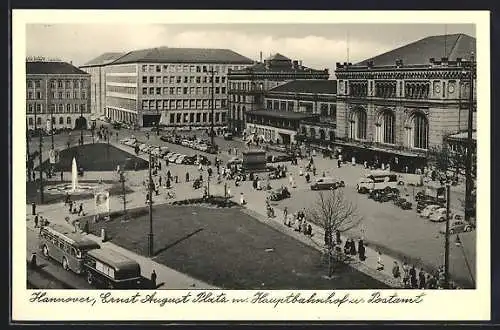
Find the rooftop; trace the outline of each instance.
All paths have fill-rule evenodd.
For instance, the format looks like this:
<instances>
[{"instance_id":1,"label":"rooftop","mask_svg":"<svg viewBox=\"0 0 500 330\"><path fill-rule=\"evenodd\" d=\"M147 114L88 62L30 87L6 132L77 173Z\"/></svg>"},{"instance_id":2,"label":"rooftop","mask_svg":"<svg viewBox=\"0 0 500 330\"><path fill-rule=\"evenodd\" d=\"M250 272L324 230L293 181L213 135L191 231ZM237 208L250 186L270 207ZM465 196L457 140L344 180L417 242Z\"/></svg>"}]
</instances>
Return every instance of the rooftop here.
<instances>
[{"instance_id":1,"label":"rooftop","mask_svg":"<svg viewBox=\"0 0 500 330\"><path fill-rule=\"evenodd\" d=\"M40 62L34 61L36 62L26 62L26 74L65 74L72 75L76 74L87 75L89 74L83 71L69 63L65 62L44 62L40 61Z\"/></svg>"},{"instance_id":2,"label":"rooftop","mask_svg":"<svg viewBox=\"0 0 500 330\"><path fill-rule=\"evenodd\" d=\"M103 66L101 65L104 65L109 64L126 54L127 53L121 52L106 52L108 53L104 53L88 62L81 66L79 67Z\"/></svg>"},{"instance_id":3,"label":"rooftop","mask_svg":"<svg viewBox=\"0 0 500 330\"><path fill-rule=\"evenodd\" d=\"M446 57L450 60L455 60L458 58L469 59L472 52L476 53L476 39L466 34L452 34L448 35L444 35L430 36L387 52L365 60L354 65L366 66L370 61L375 66L395 65L396 60L402 60L403 65L409 65L428 64L430 58L440 59Z\"/></svg>"},{"instance_id":4,"label":"rooftop","mask_svg":"<svg viewBox=\"0 0 500 330\"><path fill-rule=\"evenodd\" d=\"M306 73L311 72L318 73L322 73L326 70L319 70L310 68L302 65L301 61L293 61L289 58L279 53L275 53L277 54L272 55L266 59L262 62L257 62L252 65L242 69L238 70L231 70L231 73L243 74L254 73L270 73L274 72L293 73ZM328 76L328 72L326 75Z\"/></svg>"},{"instance_id":5,"label":"rooftop","mask_svg":"<svg viewBox=\"0 0 500 330\"><path fill-rule=\"evenodd\" d=\"M318 117L320 115L316 114L299 112L275 111L276 110L267 110L261 109L263 110L255 110L245 112L248 114L258 115L276 118L293 119L305 119Z\"/></svg>"},{"instance_id":6,"label":"rooftop","mask_svg":"<svg viewBox=\"0 0 500 330\"><path fill-rule=\"evenodd\" d=\"M253 64L252 60L229 49L182 48L158 47L156 48L152 48L132 51L127 53L113 62L111 64L138 63L212 63L245 64Z\"/></svg>"},{"instance_id":7,"label":"rooftop","mask_svg":"<svg viewBox=\"0 0 500 330\"><path fill-rule=\"evenodd\" d=\"M451 135L447 138L451 139L460 140L464 140L468 138L468 132L464 131L466 132L462 132L455 134ZM472 133L472 138L475 142L476 141L477 133L478 132L474 131Z\"/></svg>"},{"instance_id":8,"label":"rooftop","mask_svg":"<svg viewBox=\"0 0 500 330\"><path fill-rule=\"evenodd\" d=\"M326 80L316 79L314 80L294 80L276 87L272 88L269 92L303 93L320 94L337 94L337 80Z\"/></svg>"}]
</instances>

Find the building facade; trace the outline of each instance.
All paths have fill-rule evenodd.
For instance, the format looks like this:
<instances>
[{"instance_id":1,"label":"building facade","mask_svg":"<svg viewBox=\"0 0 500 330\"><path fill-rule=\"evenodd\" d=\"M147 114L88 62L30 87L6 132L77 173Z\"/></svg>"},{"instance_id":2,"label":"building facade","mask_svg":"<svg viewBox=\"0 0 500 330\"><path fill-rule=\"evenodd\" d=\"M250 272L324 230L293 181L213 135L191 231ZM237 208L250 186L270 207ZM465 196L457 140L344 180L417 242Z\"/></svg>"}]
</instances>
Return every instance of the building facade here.
<instances>
[{"instance_id":1,"label":"building facade","mask_svg":"<svg viewBox=\"0 0 500 330\"><path fill-rule=\"evenodd\" d=\"M105 94L106 86L106 74L107 64L110 64L126 53L118 53L115 52L111 53L105 53L81 66L78 68L90 74L91 78L90 96L91 104L91 112L94 117L106 116L106 92Z\"/></svg>"},{"instance_id":2,"label":"building facade","mask_svg":"<svg viewBox=\"0 0 500 330\"><path fill-rule=\"evenodd\" d=\"M347 63L337 63L335 73L338 81L337 104L337 144L342 145L347 153L356 157L358 161L377 159L381 162L402 166L423 166L429 150L442 144L445 136L465 130L467 126L468 110L474 108L469 102L470 84L470 56L475 50L475 39L466 35L465 34L429 37L354 65ZM445 57L438 57L444 53Z\"/></svg>"},{"instance_id":3,"label":"building facade","mask_svg":"<svg viewBox=\"0 0 500 330\"><path fill-rule=\"evenodd\" d=\"M246 118L245 112L249 111L262 109L264 105L264 96L266 92L275 87L286 82L299 79L303 80L314 79L328 79L329 75L328 70L316 70L303 66L301 61L294 61L278 53L270 57L265 60L240 70L231 70L228 74L229 106L228 119L228 127L234 134L238 135L242 134L245 128Z\"/></svg>"},{"instance_id":4,"label":"building facade","mask_svg":"<svg viewBox=\"0 0 500 330\"><path fill-rule=\"evenodd\" d=\"M91 104L90 95L90 91L91 79L89 74L66 62L60 62L26 61L26 108L27 124L29 130L40 129L50 130L67 128L71 129L88 128L90 123Z\"/></svg>"},{"instance_id":5,"label":"building facade","mask_svg":"<svg viewBox=\"0 0 500 330\"><path fill-rule=\"evenodd\" d=\"M212 98L213 100L214 125L221 126L226 124L227 102L227 74L230 69L240 69L254 62L249 59L228 49L207 49L161 47L130 52L109 63L105 67L105 115L113 120L148 127L158 124L175 127L180 126L209 126L212 121Z\"/></svg>"}]
</instances>

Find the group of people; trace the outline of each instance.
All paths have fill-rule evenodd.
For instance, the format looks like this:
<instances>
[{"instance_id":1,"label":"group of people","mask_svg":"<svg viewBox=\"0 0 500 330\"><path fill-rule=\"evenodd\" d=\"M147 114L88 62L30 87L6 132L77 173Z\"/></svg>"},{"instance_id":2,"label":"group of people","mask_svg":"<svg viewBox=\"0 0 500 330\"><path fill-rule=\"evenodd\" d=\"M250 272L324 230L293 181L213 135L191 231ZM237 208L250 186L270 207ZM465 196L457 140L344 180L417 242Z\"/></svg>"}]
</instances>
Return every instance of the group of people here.
<instances>
[{"instance_id":1,"label":"group of people","mask_svg":"<svg viewBox=\"0 0 500 330\"><path fill-rule=\"evenodd\" d=\"M75 214L79 216L84 216L85 214L83 209L83 205L84 204L80 203L77 209L76 204L76 203L72 200L70 195L67 193L66 192L64 203L65 206L69 206L69 208L68 210L70 214Z\"/></svg>"},{"instance_id":2,"label":"group of people","mask_svg":"<svg viewBox=\"0 0 500 330\"><path fill-rule=\"evenodd\" d=\"M312 237L313 235L312 228L311 224L307 222L305 214L305 210L300 210L289 216L287 207L286 206L283 212L284 216L284 225L294 229L295 231L300 232L307 236Z\"/></svg>"},{"instance_id":3,"label":"group of people","mask_svg":"<svg viewBox=\"0 0 500 330\"><path fill-rule=\"evenodd\" d=\"M408 289L441 289L445 287L445 276L444 267L439 267L439 269L432 274L428 273L422 267L418 271L414 264L410 266L405 260L400 268L398 261L394 261L392 272L393 278L400 279L403 286ZM458 289L459 287L451 280L449 284L450 289Z\"/></svg>"}]
</instances>

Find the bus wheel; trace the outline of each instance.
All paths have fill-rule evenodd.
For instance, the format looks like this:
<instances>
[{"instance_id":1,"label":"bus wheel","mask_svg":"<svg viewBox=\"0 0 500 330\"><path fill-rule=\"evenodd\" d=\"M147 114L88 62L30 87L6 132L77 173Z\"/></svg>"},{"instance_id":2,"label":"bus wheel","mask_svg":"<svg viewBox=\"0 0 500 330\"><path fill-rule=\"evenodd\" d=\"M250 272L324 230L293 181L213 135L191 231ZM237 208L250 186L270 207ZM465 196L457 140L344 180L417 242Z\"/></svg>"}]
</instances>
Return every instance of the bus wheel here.
<instances>
[{"instance_id":1,"label":"bus wheel","mask_svg":"<svg viewBox=\"0 0 500 330\"><path fill-rule=\"evenodd\" d=\"M64 257L63 256L62 263L63 269L67 271L69 270L69 266L66 258Z\"/></svg>"},{"instance_id":2,"label":"bus wheel","mask_svg":"<svg viewBox=\"0 0 500 330\"><path fill-rule=\"evenodd\" d=\"M89 271L87 274L87 280L88 284L92 285L93 283L93 277L91 273Z\"/></svg>"}]
</instances>

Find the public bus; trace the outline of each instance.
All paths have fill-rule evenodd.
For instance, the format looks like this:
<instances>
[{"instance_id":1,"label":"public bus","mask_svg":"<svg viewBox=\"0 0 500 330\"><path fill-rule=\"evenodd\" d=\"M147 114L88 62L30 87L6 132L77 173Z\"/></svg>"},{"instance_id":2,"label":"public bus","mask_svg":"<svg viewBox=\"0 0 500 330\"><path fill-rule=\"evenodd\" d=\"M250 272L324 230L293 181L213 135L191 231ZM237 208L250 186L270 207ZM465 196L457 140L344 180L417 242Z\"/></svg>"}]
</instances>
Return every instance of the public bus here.
<instances>
[{"instance_id":1,"label":"public bus","mask_svg":"<svg viewBox=\"0 0 500 330\"><path fill-rule=\"evenodd\" d=\"M62 267L66 270L70 270L80 275L84 270L84 260L87 253L94 249L99 249L100 245L94 241L86 238L79 234L66 229L61 226L45 226L40 229L39 236L39 246L43 254L47 258L51 258L62 264Z\"/></svg>"},{"instance_id":2,"label":"public bus","mask_svg":"<svg viewBox=\"0 0 500 330\"><path fill-rule=\"evenodd\" d=\"M108 248L102 247L102 248L89 251L86 256L84 264L87 280L90 285L112 289L132 289L140 287L142 279L140 265L135 261L115 251Z\"/></svg>"},{"instance_id":3,"label":"public bus","mask_svg":"<svg viewBox=\"0 0 500 330\"><path fill-rule=\"evenodd\" d=\"M392 173L388 171L381 170L379 171L370 171L364 176L359 179L357 184L356 189L358 193L367 193L373 190L381 190L391 188L396 188L400 181L397 174Z\"/></svg>"}]
</instances>

